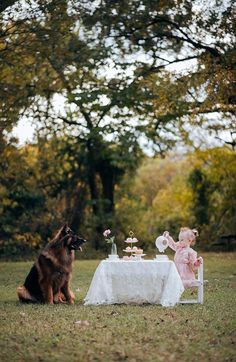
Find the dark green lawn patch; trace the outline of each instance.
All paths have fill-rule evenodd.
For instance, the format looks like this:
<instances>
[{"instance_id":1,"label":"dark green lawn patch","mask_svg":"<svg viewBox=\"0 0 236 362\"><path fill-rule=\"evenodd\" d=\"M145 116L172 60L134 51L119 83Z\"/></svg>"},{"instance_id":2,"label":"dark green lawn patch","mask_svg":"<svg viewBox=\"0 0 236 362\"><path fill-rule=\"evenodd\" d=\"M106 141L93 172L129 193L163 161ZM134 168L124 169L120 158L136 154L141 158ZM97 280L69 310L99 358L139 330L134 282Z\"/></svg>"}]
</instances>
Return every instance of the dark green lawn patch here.
<instances>
[{"instance_id":1,"label":"dark green lawn patch","mask_svg":"<svg viewBox=\"0 0 236 362\"><path fill-rule=\"evenodd\" d=\"M218 254L209 253L204 255L205 278L209 281L205 288L205 300L203 305L179 305L173 308L165 308L158 305L129 306L123 305L101 306L83 306L83 302L93 274L99 261L75 261L72 283L72 288L76 295L77 299L75 306L61 305L50 306L44 305L24 305L19 303L16 297L16 287L22 283L32 263L28 262L18 262L0 263L0 316L1 320L0 337L0 361L81 361L85 362L90 361L182 361L210 361L214 362L227 361L236 361L235 346L236 341L235 330L235 315L236 305L235 279L236 273L235 264L235 254L230 253Z\"/></svg>"}]
</instances>

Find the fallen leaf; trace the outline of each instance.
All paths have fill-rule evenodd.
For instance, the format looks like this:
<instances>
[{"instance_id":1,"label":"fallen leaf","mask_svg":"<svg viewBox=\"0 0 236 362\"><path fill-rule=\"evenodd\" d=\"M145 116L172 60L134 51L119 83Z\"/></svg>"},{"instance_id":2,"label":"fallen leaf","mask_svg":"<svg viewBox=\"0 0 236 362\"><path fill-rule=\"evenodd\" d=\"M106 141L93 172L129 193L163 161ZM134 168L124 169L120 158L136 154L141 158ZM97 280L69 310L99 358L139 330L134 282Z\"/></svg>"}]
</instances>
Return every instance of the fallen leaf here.
<instances>
[{"instance_id":1,"label":"fallen leaf","mask_svg":"<svg viewBox=\"0 0 236 362\"><path fill-rule=\"evenodd\" d=\"M90 325L89 321L85 320L77 320L79 321L75 321L74 324L78 326L85 327L89 326Z\"/></svg>"}]
</instances>

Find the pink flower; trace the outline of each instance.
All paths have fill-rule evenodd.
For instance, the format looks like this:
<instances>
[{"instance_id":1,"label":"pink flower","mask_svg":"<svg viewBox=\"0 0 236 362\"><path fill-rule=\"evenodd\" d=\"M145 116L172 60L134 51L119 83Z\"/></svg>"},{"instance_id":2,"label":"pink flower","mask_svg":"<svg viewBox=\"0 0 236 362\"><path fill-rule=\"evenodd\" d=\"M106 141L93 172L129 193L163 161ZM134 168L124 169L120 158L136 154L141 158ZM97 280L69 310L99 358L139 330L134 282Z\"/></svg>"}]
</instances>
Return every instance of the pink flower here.
<instances>
[{"instance_id":1,"label":"pink flower","mask_svg":"<svg viewBox=\"0 0 236 362\"><path fill-rule=\"evenodd\" d=\"M108 229L104 231L103 234L104 237L108 237L111 233L111 231L112 230Z\"/></svg>"}]
</instances>

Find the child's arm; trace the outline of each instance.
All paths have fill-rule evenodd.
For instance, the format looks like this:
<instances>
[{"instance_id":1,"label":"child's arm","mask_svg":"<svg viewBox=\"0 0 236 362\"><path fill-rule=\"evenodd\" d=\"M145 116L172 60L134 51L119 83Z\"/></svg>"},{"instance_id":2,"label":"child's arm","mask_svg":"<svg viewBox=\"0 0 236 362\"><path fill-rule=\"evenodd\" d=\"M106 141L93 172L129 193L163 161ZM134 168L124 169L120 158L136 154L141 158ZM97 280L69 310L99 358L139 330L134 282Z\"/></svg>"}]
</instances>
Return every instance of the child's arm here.
<instances>
[{"instance_id":1,"label":"child's arm","mask_svg":"<svg viewBox=\"0 0 236 362\"><path fill-rule=\"evenodd\" d=\"M195 270L200 267L200 266L202 263L202 257L198 257L197 259L197 252L191 249L190 253L189 254L189 263L194 270Z\"/></svg>"},{"instance_id":2,"label":"child's arm","mask_svg":"<svg viewBox=\"0 0 236 362\"><path fill-rule=\"evenodd\" d=\"M168 230L167 232L166 230L163 234L163 235L168 241L168 245L172 250L176 251L177 247L177 244L169 234Z\"/></svg>"}]
</instances>

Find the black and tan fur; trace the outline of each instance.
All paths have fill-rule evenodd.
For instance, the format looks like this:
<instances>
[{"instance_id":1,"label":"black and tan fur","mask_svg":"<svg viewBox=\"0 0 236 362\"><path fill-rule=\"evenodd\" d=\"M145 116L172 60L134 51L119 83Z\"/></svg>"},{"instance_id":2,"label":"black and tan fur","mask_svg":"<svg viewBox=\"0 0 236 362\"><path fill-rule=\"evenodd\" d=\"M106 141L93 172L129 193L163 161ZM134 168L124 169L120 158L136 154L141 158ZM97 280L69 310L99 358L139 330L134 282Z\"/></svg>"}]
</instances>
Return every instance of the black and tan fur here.
<instances>
[{"instance_id":1,"label":"black and tan fur","mask_svg":"<svg viewBox=\"0 0 236 362\"><path fill-rule=\"evenodd\" d=\"M72 265L74 258L75 250L81 250L81 246L85 243L84 239L80 238L65 224L59 231L53 240L47 244L38 257L26 278L24 285L17 288L17 293L20 301L25 302L45 303L52 304L59 302L66 303L74 304L74 296L69 287L69 283L72 272Z\"/></svg>"}]
</instances>

